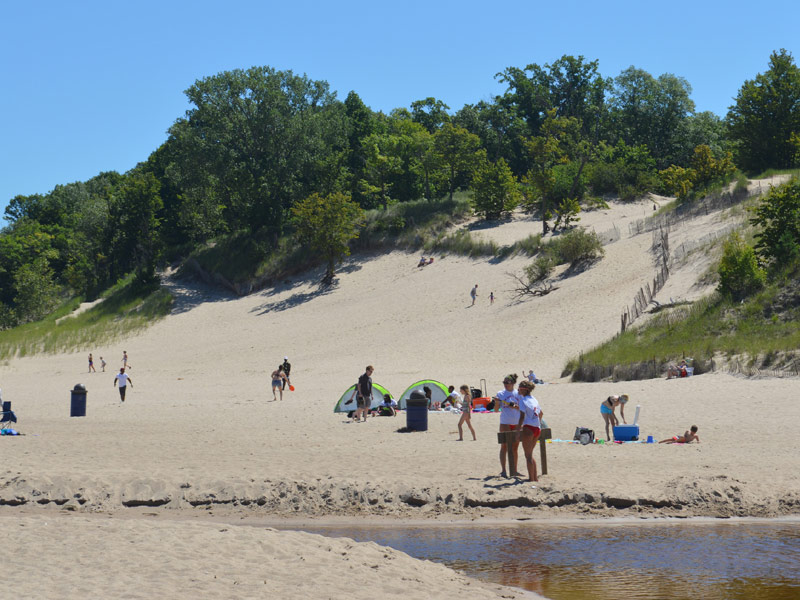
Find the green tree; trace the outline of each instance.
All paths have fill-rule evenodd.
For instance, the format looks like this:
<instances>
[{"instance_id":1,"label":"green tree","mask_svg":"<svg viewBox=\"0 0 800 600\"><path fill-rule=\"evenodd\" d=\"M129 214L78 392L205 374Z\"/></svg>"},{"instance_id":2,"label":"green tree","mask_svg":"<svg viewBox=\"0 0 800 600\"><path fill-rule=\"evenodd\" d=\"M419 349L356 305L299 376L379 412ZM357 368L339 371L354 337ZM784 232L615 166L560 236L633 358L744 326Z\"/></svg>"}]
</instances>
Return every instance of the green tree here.
<instances>
[{"instance_id":1,"label":"green tree","mask_svg":"<svg viewBox=\"0 0 800 600\"><path fill-rule=\"evenodd\" d=\"M800 255L800 180L794 178L789 182L777 187L773 187L755 208L751 223L757 226L759 230L756 234L757 241L755 249L761 258L772 264L786 266L795 261Z\"/></svg>"},{"instance_id":2,"label":"green tree","mask_svg":"<svg viewBox=\"0 0 800 600\"><path fill-rule=\"evenodd\" d=\"M461 176L469 180L474 170L482 161L485 153L480 146L480 139L463 128L455 126L450 123L445 123L434 135L434 148L447 172L449 195L451 202Z\"/></svg>"},{"instance_id":3,"label":"green tree","mask_svg":"<svg viewBox=\"0 0 800 600\"><path fill-rule=\"evenodd\" d=\"M286 212L293 203L315 191L334 189L339 185L346 153L346 118L344 108L330 91L328 84L267 67L254 67L247 70L233 70L196 81L185 93L194 107L169 130L181 142L181 151L176 157L175 171L213 194L213 203L222 207L223 217L231 229L245 229L253 232L275 246L283 229Z\"/></svg>"},{"instance_id":4,"label":"green tree","mask_svg":"<svg viewBox=\"0 0 800 600\"><path fill-rule=\"evenodd\" d=\"M155 268L161 249L161 241L159 236L160 222L158 215L163 206L159 193L160 183L151 173L127 175L113 192L111 208L111 220L114 226L110 241L109 252L111 259L113 277L118 278L135 270L138 278L142 283L151 283L155 278Z\"/></svg>"},{"instance_id":5,"label":"green tree","mask_svg":"<svg viewBox=\"0 0 800 600\"><path fill-rule=\"evenodd\" d=\"M800 132L800 70L795 63L791 53L782 49L770 55L768 70L745 82L737 94L734 105L730 107L726 118L730 137L736 142L736 163L749 172L759 172L768 168L789 168L796 164L795 149L791 141L792 134Z\"/></svg>"},{"instance_id":6,"label":"green tree","mask_svg":"<svg viewBox=\"0 0 800 600\"><path fill-rule=\"evenodd\" d=\"M495 219L517 207L520 197L516 179L503 158L493 163L486 161L476 170L472 183L473 198L472 202L476 213L481 214L487 219Z\"/></svg>"},{"instance_id":7,"label":"green tree","mask_svg":"<svg viewBox=\"0 0 800 600\"><path fill-rule=\"evenodd\" d=\"M14 278L14 286L16 293L14 300L14 311L17 323L23 323L38 320L50 313L58 303L58 296L59 288L54 279L53 272L44 256L40 256L32 261L24 263L17 271Z\"/></svg>"},{"instance_id":8,"label":"green tree","mask_svg":"<svg viewBox=\"0 0 800 600\"><path fill-rule=\"evenodd\" d=\"M390 200L391 180L392 176L402 172L403 163L400 154L400 147L401 141L399 137L391 134L380 134L376 133L369 136L364 140L363 145L366 157L366 163L363 170L364 178L361 182L362 193L372 201L368 202L369 207L375 206L377 200L385 211Z\"/></svg>"},{"instance_id":9,"label":"green tree","mask_svg":"<svg viewBox=\"0 0 800 600\"><path fill-rule=\"evenodd\" d=\"M364 145L365 139L375 132L375 120L372 112L364 103L356 92L351 91L344 102L347 127L348 149L348 154L346 162L351 180L350 190L352 199L362 206L368 206L369 198L363 195L360 182L364 179L368 153Z\"/></svg>"},{"instance_id":10,"label":"green tree","mask_svg":"<svg viewBox=\"0 0 800 600\"><path fill-rule=\"evenodd\" d=\"M311 250L319 253L328 262L323 283L330 284L334 281L336 264L341 258L350 255L349 242L357 238L364 219L364 211L346 195L341 193L334 193L324 197L316 193L295 204L291 210L297 229L298 238Z\"/></svg>"},{"instance_id":11,"label":"green tree","mask_svg":"<svg viewBox=\"0 0 800 600\"><path fill-rule=\"evenodd\" d=\"M720 278L718 290L721 294L735 301L739 301L763 287L766 280L766 273L760 268L754 249L745 243L738 234L734 232L724 244L723 253L718 270Z\"/></svg>"},{"instance_id":12,"label":"green tree","mask_svg":"<svg viewBox=\"0 0 800 600\"><path fill-rule=\"evenodd\" d=\"M422 125L432 134L436 132L445 123L450 121L450 117L447 111L450 108L445 103L432 97L429 97L423 100L418 100L411 103L411 109L413 121Z\"/></svg>"}]
</instances>

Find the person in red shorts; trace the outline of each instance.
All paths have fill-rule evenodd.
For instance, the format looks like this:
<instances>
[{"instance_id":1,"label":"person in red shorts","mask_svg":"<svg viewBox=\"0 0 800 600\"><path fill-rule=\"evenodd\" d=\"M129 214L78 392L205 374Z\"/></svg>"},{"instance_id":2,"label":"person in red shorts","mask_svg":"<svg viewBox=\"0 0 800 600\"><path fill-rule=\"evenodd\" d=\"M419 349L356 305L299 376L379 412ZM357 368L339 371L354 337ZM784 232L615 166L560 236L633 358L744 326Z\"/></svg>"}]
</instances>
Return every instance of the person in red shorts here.
<instances>
[{"instance_id":1,"label":"person in red shorts","mask_svg":"<svg viewBox=\"0 0 800 600\"><path fill-rule=\"evenodd\" d=\"M497 392L493 399L501 407L500 414L500 433L515 431L519 418L519 414L517 393L514 388L517 378L516 374L506 376L503 381L504 389ZM518 441L515 437L513 441L501 443L499 458L501 466L501 477L507 477L506 466L506 460L508 456L509 471L512 477L519 475L517 471Z\"/></svg>"},{"instance_id":2,"label":"person in red shorts","mask_svg":"<svg viewBox=\"0 0 800 600\"><path fill-rule=\"evenodd\" d=\"M518 395L519 399L519 409L520 415L518 423L518 434L522 442L530 482L538 481L537 466L532 455L541 432L541 417L543 413L537 401L531 394L536 385L524 379L519 385Z\"/></svg>"}]
</instances>

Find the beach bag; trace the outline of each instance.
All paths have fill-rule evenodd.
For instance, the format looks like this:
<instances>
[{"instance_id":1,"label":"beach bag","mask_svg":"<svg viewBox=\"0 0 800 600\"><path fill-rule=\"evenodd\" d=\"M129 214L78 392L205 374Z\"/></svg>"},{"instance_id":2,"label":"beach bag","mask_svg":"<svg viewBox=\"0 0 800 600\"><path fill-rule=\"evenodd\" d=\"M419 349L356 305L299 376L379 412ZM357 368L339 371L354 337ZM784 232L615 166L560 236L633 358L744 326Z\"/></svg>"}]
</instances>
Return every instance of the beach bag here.
<instances>
[{"instance_id":1,"label":"beach bag","mask_svg":"<svg viewBox=\"0 0 800 600\"><path fill-rule=\"evenodd\" d=\"M594 434L593 430L586 428L581 427L577 427L573 439L580 442L583 445L587 445L594 442Z\"/></svg>"}]
</instances>

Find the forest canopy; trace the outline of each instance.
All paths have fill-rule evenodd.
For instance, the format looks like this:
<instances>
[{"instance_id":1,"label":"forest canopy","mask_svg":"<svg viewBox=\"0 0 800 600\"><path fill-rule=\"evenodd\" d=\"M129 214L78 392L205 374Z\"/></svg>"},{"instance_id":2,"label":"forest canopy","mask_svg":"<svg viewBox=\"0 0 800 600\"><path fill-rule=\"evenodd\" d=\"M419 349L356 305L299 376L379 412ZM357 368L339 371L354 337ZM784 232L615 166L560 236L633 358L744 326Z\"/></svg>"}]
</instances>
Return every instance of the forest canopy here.
<instances>
[{"instance_id":1,"label":"forest canopy","mask_svg":"<svg viewBox=\"0 0 800 600\"><path fill-rule=\"evenodd\" d=\"M359 223L365 210L386 210L393 204L453 197L458 191L470 192L475 213L495 219L520 206L538 216L545 230L572 222L582 203L608 195L630 200L651 191L677 194L681 201L690 201L698 192L731 179L737 167L749 173L800 166L800 73L790 52L773 51L765 71L744 82L726 117L695 111L690 83L674 73L652 74L633 66L612 77L601 75L599 61L565 55L551 63L504 67L495 77L506 89L496 97L454 109L438 98L426 97L386 113L369 109L354 90L341 101L326 82L265 66L227 71L200 79L184 91L192 107L170 126L168 139L128 173L101 173L88 181L59 185L49 193L13 197L5 210L6 225L0 232L0 329L40 318L66 297L93 297L129 272L143 283L155 281L158 265L166 257L182 256L226 235L245 240L252 255L269 255L301 224L310 228L316 215L312 209L329 199ZM340 240L323 251L332 278L333 260L347 253ZM311 249L312 241L298 237L295 242Z\"/></svg>"}]
</instances>

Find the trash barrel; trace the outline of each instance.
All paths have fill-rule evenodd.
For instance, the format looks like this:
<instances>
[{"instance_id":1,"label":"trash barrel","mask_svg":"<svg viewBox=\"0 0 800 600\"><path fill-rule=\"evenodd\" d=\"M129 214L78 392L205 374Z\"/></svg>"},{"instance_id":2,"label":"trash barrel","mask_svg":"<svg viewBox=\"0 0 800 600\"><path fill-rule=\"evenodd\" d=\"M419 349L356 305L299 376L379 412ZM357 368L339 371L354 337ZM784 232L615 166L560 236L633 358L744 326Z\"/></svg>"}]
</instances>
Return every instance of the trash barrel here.
<instances>
[{"instance_id":1,"label":"trash barrel","mask_svg":"<svg viewBox=\"0 0 800 600\"><path fill-rule=\"evenodd\" d=\"M83 384L76 384L71 391L71 400L70 417L82 417L86 416L86 406L87 390Z\"/></svg>"},{"instance_id":2,"label":"trash barrel","mask_svg":"<svg viewBox=\"0 0 800 600\"><path fill-rule=\"evenodd\" d=\"M414 431L427 431L428 427L428 401L424 393L417 391L413 391L406 403L407 429Z\"/></svg>"}]
</instances>

